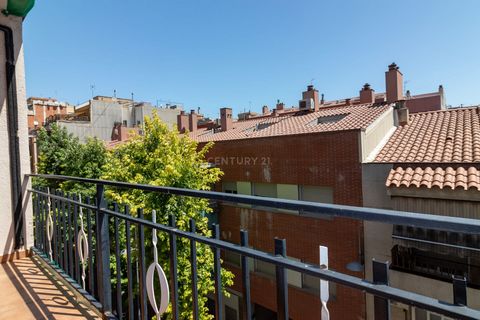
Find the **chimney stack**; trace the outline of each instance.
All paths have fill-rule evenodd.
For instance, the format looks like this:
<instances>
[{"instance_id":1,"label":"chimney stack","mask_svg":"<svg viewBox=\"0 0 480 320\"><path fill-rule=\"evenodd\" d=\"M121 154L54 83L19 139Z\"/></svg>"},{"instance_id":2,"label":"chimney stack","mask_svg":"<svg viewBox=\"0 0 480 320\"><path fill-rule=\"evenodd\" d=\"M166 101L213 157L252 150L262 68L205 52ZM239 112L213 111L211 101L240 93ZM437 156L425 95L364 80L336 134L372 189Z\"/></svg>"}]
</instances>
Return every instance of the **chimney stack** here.
<instances>
[{"instance_id":1,"label":"chimney stack","mask_svg":"<svg viewBox=\"0 0 480 320\"><path fill-rule=\"evenodd\" d=\"M302 99L306 101L307 101L310 99L312 99L314 104L313 107L314 111L318 111L320 106L319 92L315 89L313 85L308 85L307 90L302 93Z\"/></svg>"},{"instance_id":2,"label":"chimney stack","mask_svg":"<svg viewBox=\"0 0 480 320\"><path fill-rule=\"evenodd\" d=\"M400 100L402 101L398 101L395 107L397 112L398 120L398 124L401 126L408 125L409 123L409 110L406 106L405 100Z\"/></svg>"},{"instance_id":3,"label":"chimney stack","mask_svg":"<svg viewBox=\"0 0 480 320\"><path fill-rule=\"evenodd\" d=\"M371 104L375 102L375 93L373 89L372 90L370 84L366 83L365 84L360 92L360 103L363 104Z\"/></svg>"},{"instance_id":4,"label":"chimney stack","mask_svg":"<svg viewBox=\"0 0 480 320\"><path fill-rule=\"evenodd\" d=\"M197 129L197 124L198 118L196 113L195 110L191 110L190 114L188 116L189 131L191 132L195 132Z\"/></svg>"},{"instance_id":5,"label":"chimney stack","mask_svg":"<svg viewBox=\"0 0 480 320\"><path fill-rule=\"evenodd\" d=\"M186 129L187 130L189 122L189 116L183 111L181 111L180 114L177 115L177 127L179 132L181 133L185 133Z\"/></svg>"},{"instance_id":6,"label":"chimney stack","mask_svg":"<svg viewBox=\"0 0 480 320\"><path fill-rule=\"evenodd\" d=\"M390 103L402 100L404 99L403 94L403 74L399 71L399 67L394 63L388 66L389 70L386 73L386 94L387 102Z\"/></svg>"},{"instance_id":7,"label":"chimney stack","mask_svg":"<svg viewBox=\"0 0 480 320\"><path fill-rule=\"evenodd\" d=\"M267 115L269 112L269 110L268 105L267 107L266 105L262 107L262 113L263 115Z\"/></svg>"},{"instance_id":8,"label":"chimney stack","mask_svg":"<svg viewBox=\"0 0 480 320\"><path fill-rule=\"evenodd\" d=\"M221 108L220 111L220 116L221 130L223 131L227 131L233 128L232 109L230 108Z\"/></svg>"},{"instance_id":9,"label":"chimney stack","mask_svg":"<svg viewBox=\"0 0 480 320\"><path fill-rule=\"evenodd\" d=\"M276 109L278 111L283 111L284 109L284 103L282 102L279 101L281 100L277 100Z\"/></svg>"}]
</instances>

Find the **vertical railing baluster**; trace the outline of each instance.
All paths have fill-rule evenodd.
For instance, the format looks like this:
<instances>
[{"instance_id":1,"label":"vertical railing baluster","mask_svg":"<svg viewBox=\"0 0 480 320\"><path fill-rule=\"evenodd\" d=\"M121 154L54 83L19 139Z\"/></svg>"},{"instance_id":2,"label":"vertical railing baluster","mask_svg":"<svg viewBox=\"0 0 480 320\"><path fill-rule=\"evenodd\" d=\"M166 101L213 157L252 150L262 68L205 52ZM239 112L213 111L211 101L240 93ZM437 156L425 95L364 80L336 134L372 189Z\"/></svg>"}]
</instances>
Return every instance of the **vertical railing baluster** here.
<instances>
[{"instance_id":1,"label":"vertical railing baluster","mask_svg":"<svg viewBox=\"0 0 480 320\"><path fill-rule=\"evenodd\" d=\"M146 287L146 283L145 278L146 280L145 251L145 243L144 228L143 224L138 224L138 241L139 263L139 282L140 286L139 287L140 291L139 293L141 317L143 320L147 320L147 300ZM143 219L144 215L143 209L138 209L137 214L138 218Z\"/></svg>"},{"instance_id":2,"label":"vertical railing baluster","mask_svg":"<svg viewBox=\"0 0 480 320\"><path fill-rule=\"evenodd\" d=\"M127 267L127 284L128 304L129 320L133 320L134 318L133 285L133 274L131 256L131 238L130 221L126 220L125 224L126 226L125 235L126 233L126 247L127 259L126 263ZM125 215L129 215L130 211L128 206L125 206Z\"/></svg>"},{"instance_id":3,"label":"vertical railing baluster","mask_svg":"<svg viewBox=\"0 0 480 320\"><path fill-rule=\"evenodd\" d=\"M41 204L39 224L41 232L41 239L40 244L41 242L41 247L42 252L45 252L45 234L44 223L43 219L45 208L45 196L43 195L41 195ZM41 190L44 191L44 189Z\"/></svg>"},{"instance_id":4,"label":"vertical railing baluster","mask_svg":"<svg viewBox=\"0 0 480 320\"><path fill-rule=\"evenodd\" d=\"M248 261L248 257L241 255L242 284L243 302L243 312L245 319L251 320L252 318L251 298L250 285L250 273ZM240 230L240 241L242 247L248 247L248 231L244 230Z\"/></svg>"},{"instance_id":5,"label":"vertical railing baluster","mask_svg":"<svg viewBox=\"0 0 480 320\"><path fill-rule=\"evenodd\" d=\"M98 292L99 300L102 305L102 310L104 314L112 311L111 296L110 256L110 243L109 238L108 215L103 212L106 207L106 201L104 195L104 185L100 184L96 184L96 200L97 210L96 214L97 218L96 233L96 256Z\"/></svg>"},{"instance_id":6,"label":"vertical railing baluster","mask_svg":"<svg viewBox=\"0 0 480 320\"><path fill-rule=\"evenodd\" d=\"M95 295L95 291L94 270L94 257L95 257L93 249L93 241L92 243L93 235L92 237L91 209L87 209L86 211L87 231L89 259L88 260L88 275L89 291L94 297ZM88 197L86 197L86 203L90 205L92 204L92 200Z\"/></svg>"},{"instance_id":7,"label":"vertical railing baluster","mask_svg":"<svg viewBox=\"0 0 480 320\"><path fill-rule=\"evenodd\" d=\"M57 262L60 268L63 268L63 216L63 211L62 207L63 203L61 199L58 199L58 239L57 239L59 246L58 260ZM61 190L58 191L58 197L62 197L63 194Z\"/></svg>"},{"instance_id":8,"label":"vertical railing baluster","mask_svg":"<svg viewBox=\"0 0 480 320\"><path fill-rule=\"evenodd\" d=\"M56 264L58 258L57 255L57 250L58 252L57 245L57 234L58 230L57 221L56 200L55 197L54 199L53 197L51 203L52 217L54 229L54 232L52 240L53 241L52 245L53 251L53 259ZM52 188L51 193L52 196L56 196L56 190Z\"/></svg>"},{"instance_id":9,"label":"vertical railing baluster","mask_svg":"<svg viewBox=\"0 0 480 320\"><path fill-rule=\"evenodd\" d=\"M60 253L60 245L61 245L59 236L60 234L60 209L59 200L55 198L54 205L55 210L54 219L54 223L56 232L55 232L54 236L55 248L56 250L54 258L56 264L59 265L59 262L61 258ZM54 193L57 197L59 194L58 190L55 190Z\"/></svg>"},{"instance_id":10,"label":"vertical railing baluster","mask_svg":"<svg viewBox=\"0 0 480 320\"><path fill-rule=\"evenodd\" d=\"M191 270L192 292L192 298L193 306L192 304L193 318L195 320L199 320L198 292L198 278L197 271L196 242L193 238L190 241L190 254ZM195 220L190 219L189 224L190 228L190 232L195 233L196 231Z\"/></svg>"},{"instance_id":11,"label":"vertical railing baluster","mask_svg":"<svg viewBox=\"0 0 480 320\"><path fill-rule=\"evenodd\" d=\"M74 234L73 241L72 241L75 245L73 246L74 254L75 267L74 272L74 279L78 282L76 283L81 283L80 278L80 264L78 252L79 247L79 243L77 243L78 237L78 207L75 203L73 207L74 208L73 213L73 222ZM75 194L74 193L73 200L75 201L79 201L79 197Z\"/></svg>"},{"instance_id":12,"label":"vertical railing baluster","mask_svg":"<svg viewBox=\"0 0 480 320\"><path fill-rule=\"evenodd\" d=\"M63 239L62 237L63 243L63 262L62 269L66 272L68 272L68 260L67 256L68 252L67 241L67 207L64 199L67 195L62 192L62 221L63 233L62 231Z\"/></svg>"},{"instance_id":13,"label":"vertical railing baluster","mask_svg":"<svg viewBox=\"0 0 480 320\"><path fill-rule=\"evenodd\" d=\"M288 283L287 274L285 268L282 266L276 265L276 275L277 297L277 316L279 320L289 320L288 301ZM279 256L286 257L286 239L279 239L275 238L275 255Z\"/></svg>"},{"instance_id":14,"label":"vertical railing baluster","mask_svg":"<svg viewBox=\"0 0 480 320\"><path fill-rule=\"evenodd\" d=\"M215 292L215 320L223 320L223 300L222 302L223 294L222 289L221 270L220 249L216 247L212 248L214 256L214 270ZM213 224L213 235L216 240L220 240L220 228L219 224Z\"/></svg>"},{"instance_id":15,"label":"vertical railing baluster","mask_svg":"<svg viewBox=\"0 0 480 320\"><path fill-rule=\"evenodd\" d=\"M453 303L458 306L467 306L467 281L465 277L455 276L455 274L452 278L453 282Z\"/></svg>"},{"instance_id":16,"label":"vertical railing baluster","mask_svg":"<svg viewBox=\"0 0 480 320\"><path fill-rule=\"evenodd\" d=\"M389 285L388 274L388 262L381 262L374 260L372 261L373 275L373 283L379 285ZM374 319L377 320L381 319L390 320L390 305L389 300L381 297L375 296L374 299Z\"/></svg>"},{"instance_id":17,"label":"vertical railing baluster","mask_svg":"<svg viewBox=\"0 0 480 320\"><path fill-rule=\"evenodd\" d=\"M179 301L178 286L177 263L177 240L176 235L170 232L169 236L170 250L170 277L171 285L170 283L172 302L172 308L173 320L179 320ZM169 227L176 228L175 215L169 215Z\"/></svg>"},{"instance_id":18,"label":"vertical railing baluster","mask_svg":"<svg viewBox=\"0 0 480 320\"><path fill-rule=\"evenodd\" d=\"M73 224L72 220L73 216L72 211L73 213L73 205L70 201L69 203L67 213L68 213L67 217L68 229L67 227L68 243L68 263L69 267L68 271L71 278L72 277L73 279L74 271L73 257L74 251L74 245L72 228ZM71 194L69 194L68 199L72 201L73 198Z\"/></svg>"},{"instance_id":19,"label":"vertical railing baluster","mask_svg":"<svg viewBox=\"0 0 480 320\"><path fill-rule=\"evenodd\" d=\"M34 193L32 193L33 200L34 206L35 224L34 222L35 234L34 245L38 250L39 246L39 213L38 209L39 203L38 198L38 194Z\"/></svg>"},{"instance_id":20,"label":"vertical railing baluster","mask_svg":"<svg viewBox=\"0 0 480 320\"><path fill-rule=\"evenodd\" d=\"M114 223L115 249L116 271L116 307L117 317L119 320L123 320L122 302L122 298L121 275L121 257L120 248L119 225L119 221L118 217L114 217ZM114 203L114 211L119 212L117 203Z\"/></svg>"}]
</instances>

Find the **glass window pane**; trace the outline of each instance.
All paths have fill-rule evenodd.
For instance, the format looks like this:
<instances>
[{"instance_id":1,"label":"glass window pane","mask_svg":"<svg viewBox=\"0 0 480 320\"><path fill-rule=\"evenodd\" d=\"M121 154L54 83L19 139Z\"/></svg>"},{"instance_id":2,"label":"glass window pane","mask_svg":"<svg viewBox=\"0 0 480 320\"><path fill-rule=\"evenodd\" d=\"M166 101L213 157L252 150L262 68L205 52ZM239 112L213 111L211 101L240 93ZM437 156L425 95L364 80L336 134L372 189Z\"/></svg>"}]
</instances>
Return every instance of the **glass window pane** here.
<instances>
[{"instance_id":1,"label":"glass window pane","mask_svg":"<svg viewBox=\"0 0 480 320\"><path fill-rule=\"evenodd\" d=\"M260 183L254 183L254 188L253 188L255 197L256 196L271 197L276 198L277 196L277 191L276 184Z\"/></svg>"}]
</instances>

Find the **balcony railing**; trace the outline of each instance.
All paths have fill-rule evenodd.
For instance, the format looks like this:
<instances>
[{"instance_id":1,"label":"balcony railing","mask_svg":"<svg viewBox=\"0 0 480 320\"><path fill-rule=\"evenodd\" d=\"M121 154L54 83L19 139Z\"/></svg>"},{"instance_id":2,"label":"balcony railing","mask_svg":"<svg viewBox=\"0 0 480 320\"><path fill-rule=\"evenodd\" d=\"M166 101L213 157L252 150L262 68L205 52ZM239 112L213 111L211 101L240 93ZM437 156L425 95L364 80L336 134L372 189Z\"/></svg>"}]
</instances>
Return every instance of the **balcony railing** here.
<instances>
[{"instance_id":1,"label":"balcony railing","mask_svg":"<svg viewBox=\"0 0 480 320\"><path fill-rule=\"evenodd\" d=\"M36 188L29 190L32 196L34 211L34 251L49 264L107 317L114 319L146 319L153 315L160 316L170 303L173 319L181 319L179 305L179 287L177 250L179 241L188 241L190 250L192 310L193 318L199 319L198 285L202 280L197 273L197 244L210 247L214 256L213 276L215 285L213 297L215 304L215 319L223 319L222 307L221 251L240 255L243 287L243 315L245 319L252 319L250 292L250 275L248 259L255 259L275 265L277 319L289 319L287 270L291 270L329 282L333 282L371 294L375 296L375 319L389 319L390 300L424 309L457 319L480 319L480 311L466 307L466 280L462 278L452 278L453 301L445 302L390 286L388 282L389 263L373 261L373 282L331 270L320 264L307 264L286 257L286 241L282 239L271 239L275 244L275 255L248 247L248 231L241 229L241 245L220 240L220 225L213 225L213 238L203 236L195 232L195 220L190 220L188 232L176 227L174 217L170 216L168 225L145 219L142 209L133 216L127 207L120 209L119 205L106 202L105 188L121 188L184 197L192 197L232 203L306 212L312 215L349 218L361 220L471 234L480 234L480 220L327 204L185 189L59 176L29 175L38 178L60 181L68 181L96 185L96 195L94 199L80 199L80 195L65 195L62 191ZM165 234L169 242L168 258L170 271L167 278L158 263L156 243L157 232ZM154 247L153 261L146 261L145 244L149 240ZM154 287L161 288L161 302L155 301ZM122 254L126 256L126 274L122 274L121 258ZM157 274L161 285L155 287L153 271ZM321 296L323 307L328 308L326 299ZM120 237L124 237L128 240L122 245ZM111 261L111 255L117 257Z\"/></svg>"}]
</instances>

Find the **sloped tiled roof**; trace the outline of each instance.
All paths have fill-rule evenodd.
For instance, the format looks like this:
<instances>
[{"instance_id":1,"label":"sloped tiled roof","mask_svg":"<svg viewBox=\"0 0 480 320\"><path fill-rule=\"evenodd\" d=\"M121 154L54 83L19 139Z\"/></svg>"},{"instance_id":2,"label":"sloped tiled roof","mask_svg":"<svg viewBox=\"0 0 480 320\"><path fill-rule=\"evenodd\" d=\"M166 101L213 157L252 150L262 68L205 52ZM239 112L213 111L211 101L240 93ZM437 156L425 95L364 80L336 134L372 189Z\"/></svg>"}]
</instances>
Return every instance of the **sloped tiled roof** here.
<instances>
[{"instance_id":1,"label":"sloped tiled roof","mask_svg":"<svg viewBox=\"0 0 480 320\"><path fill-rule=\"evenodd\" d=\"M480 162L480 107L462 108L447 110L410 114L410 123L397 129L387 143L375 158L374 162L411 163L459 163Z\"/></svg>"},{"instance_id":2,"label":"sloped tiled roof","mask_svg":"<svg viewBox=\"0 0 480 320\"><path fill-rule=\"evenodd\" d=\"M380 104L366 104L327 108L323 108L316 112L306 113L290 113L276 117L265 117L233 122L233 128L226 131L215 132L210 129L202 128L190 134L190 137L199 142L233 140L299 134L361 129L368 127L372 122L389 109L394 106L391 104L384 103ZM340 120L323 123L317 123L319 117L329 117L339 115Z\"/></svg>"},{"instance_id":3,"label":"sloped tiled roof","mask_svg":"<svg viewBox=\"0 0 480 320\"><path fill-rule=\"evenodd\" d=\"M434 169L430 167L423 169L419 167L415 168L409 167L405 168L399 167L391 170L387 179L386 184L387 187L421 187L432 188L436 187L440 189L461 189L465 190L472 189L480 190L480 172L477 168L473 167L464 168L459 166L456 170L449 166L445 169L438 167Z\"/></svg>"}]
</instances>

